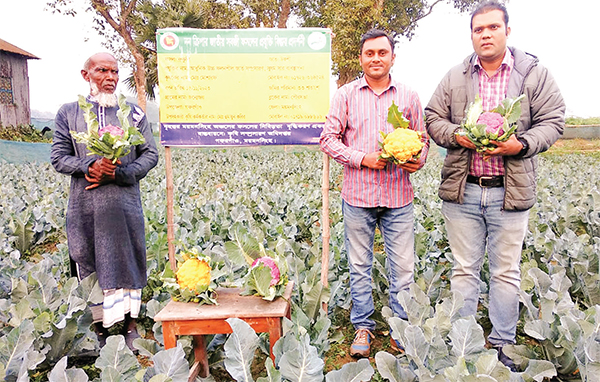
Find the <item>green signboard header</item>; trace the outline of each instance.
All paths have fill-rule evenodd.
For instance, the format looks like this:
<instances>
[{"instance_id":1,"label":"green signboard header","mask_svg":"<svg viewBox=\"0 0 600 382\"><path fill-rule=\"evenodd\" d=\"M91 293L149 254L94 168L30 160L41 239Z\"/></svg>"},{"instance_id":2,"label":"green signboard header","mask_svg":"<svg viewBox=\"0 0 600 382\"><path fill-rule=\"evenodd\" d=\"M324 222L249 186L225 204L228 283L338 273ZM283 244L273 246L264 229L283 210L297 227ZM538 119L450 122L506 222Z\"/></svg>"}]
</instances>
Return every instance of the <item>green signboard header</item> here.
<instances>
[{"instance_id":1,"label":"green signboard header","mask_svg":"<svg viewBox=\"0 0 600 382\"><path fill-rule=\"evenodd\" d=\"M317 53L330 52L331 36L329 29L319 28L285 29L266 29L262 28L250 29L209 29L167 28L157 30L157 53L186 54L217 53Z\"/></svg>"}]
</instances>

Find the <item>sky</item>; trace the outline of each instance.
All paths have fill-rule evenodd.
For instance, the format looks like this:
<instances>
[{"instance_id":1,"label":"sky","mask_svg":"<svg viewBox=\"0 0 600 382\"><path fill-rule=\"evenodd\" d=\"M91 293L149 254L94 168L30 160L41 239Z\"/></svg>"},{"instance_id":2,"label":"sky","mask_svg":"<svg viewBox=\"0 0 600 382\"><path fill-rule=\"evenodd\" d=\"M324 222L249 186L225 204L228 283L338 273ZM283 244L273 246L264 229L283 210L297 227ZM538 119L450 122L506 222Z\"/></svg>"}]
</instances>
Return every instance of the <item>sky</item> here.
<instances>
[{"instance_id":1,"label":"sky","mask_svg":"<svg viewBox=\"0 0 600 382\"><path fill-rule=\"evenodd\" d=\"M600 0L510 0L507 4L511 34L508 39L508 45L517 47L537 56L555 78L565 99L568 116L591 117L600 116L600 30L597 26L600 9ZM87 94L88 88L79 73L85 60L94 53L107 50L101 45L102 40L92 28L91 15L81 11L77 17L54 14L45 8L48 0L0 0L0 38L37 56L41 60L29 60L31 108L43 112L55 113L63 103L74 101L78 94ZM469 28L470 16L454 10L450 5L443 3L436 6L432 14L421 20L412 39L402 38L396 48L396 60L391 76L417 90L424 107L428 101L440 80L451 67L459 63L473 51ZM128 93L124 86L120 85L116 92Z\"/></svg>"}]
</instances>

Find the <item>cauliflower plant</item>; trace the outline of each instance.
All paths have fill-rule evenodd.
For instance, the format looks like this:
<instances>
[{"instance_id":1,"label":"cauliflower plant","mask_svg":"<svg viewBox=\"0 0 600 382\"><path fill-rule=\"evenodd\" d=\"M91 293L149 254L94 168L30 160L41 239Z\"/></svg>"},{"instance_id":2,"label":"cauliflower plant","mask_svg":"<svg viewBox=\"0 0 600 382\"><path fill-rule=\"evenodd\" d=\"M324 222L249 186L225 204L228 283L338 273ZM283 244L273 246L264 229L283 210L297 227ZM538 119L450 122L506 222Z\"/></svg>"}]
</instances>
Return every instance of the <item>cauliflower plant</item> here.
<instances>
[{"instance_id":1,"label":"cauliflower plant","mask_svg":"<svg viewBox=\"0 0 600 382\"><path fill-rule=\"evenodd\" d=\"M383 140L381 157L398 164L405 163L412 159L417 159L424 145L421 139L421 135L419 132L406 128L398 128L386 135Z\"/></svg>"},{"instance_id":2,"label":"cauliflower plant","mask_svg":"<svg viewBox=\"0 0 600 382\"><path fill-rule=\"evenodd\" d=\"M250 267L253 268L262 265L270 268L271 279L269 287L276 285L280 279L280 271L278 266L273 258L266 256L254 260Z\"/></svg>"},{"instance_id":3,"label":"cauliflower plant","mask_svg":"<svg viewBox=\"0 0 600 382\"><path fill-rule=\"evenodd\" d=\"M269 256L261 245L262 256L253 260L249 257L247 260L250 266L244 280L245 291L242 294L261 296L266 300L271 301L284 294L288 281L286 261L281 259L274 253Z\"/></svg>"},{"instance_id":4,"label":"cauliflower plant","mask_svg":"<svg viewBox=\"0 0 600 382\"><path fill-rule=\"evenodd\" d=\"M217 304L215 291L216 285L215 280L223 274L223 271L216 268L218 264L211 261L209 257L201 254L198 250L193 249L181 255L182 260L178 264L178 268L175 272L168 265L163 273L163 279L164 285L170 293L173 300L184 302L194 302L202 304Z\"/></svg>"},{"instance_id":5,"label":"cauliflower plant","mask_svg":"<svg viewBox=\"0 0 600 382\"><path fill-rule=\"evenodd\" d=\"M422 140L422 133L408 128L409 124L409 120L404 117L396 104L392 100L392 104L388 110L388 116L387 121L394 127L393 131L387 134L380 132L384 142L379 142L382 152L380 157L396 164L402 164L409 161L418 159L424 144Z\"/></svg>"},{"instance_id":6,"label":"cauliflower plant","mask_svg":"<svg viewBox=\"0 0 600 382\"><path fill-rule=\"evenodd\" d=\"M492 110L484 112L482 99L477 95L475 99L469 106L466 111L466 115L461 125L461 129L455 134L467 137L476 147L476 151L481 152L494 150L497 146L490 141L505 142L517 131L517 122L521 113L521 101L525 98L524 94L514 98L505 98L497 107Z\"/></svg>"}]
</instances>

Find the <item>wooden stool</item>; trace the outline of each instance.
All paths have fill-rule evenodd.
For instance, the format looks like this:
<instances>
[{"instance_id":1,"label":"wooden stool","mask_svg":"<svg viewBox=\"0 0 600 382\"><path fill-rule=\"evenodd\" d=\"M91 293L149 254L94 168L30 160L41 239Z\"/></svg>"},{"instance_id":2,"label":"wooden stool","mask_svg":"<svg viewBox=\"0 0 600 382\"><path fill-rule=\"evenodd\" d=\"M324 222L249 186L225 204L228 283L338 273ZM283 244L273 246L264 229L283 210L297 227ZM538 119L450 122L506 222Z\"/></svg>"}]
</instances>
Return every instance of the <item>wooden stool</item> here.
<instances>
[{"instance_id":1,"label":"wooden stool","mask_svg":"<svg viewBox=\"0 0 600 382\"><path fill-rule=\"evenodd\" d=\"M218 305L199 305L195 303L189 303L170 301L153 319L162 322L165 349L176 347L176 340L178 335L193 335L194 345L195 362L190 371L189 381L193 381L199 373L202 367L202 378L208 377L208 360L205 346L204 335L233 333L231 327L225 320L232 317L240 318L249 324L257 333L268 332L270 344L270 356L274 361L273 347L275 343L282 335L282 317L290 318L290 300L294 283L290 281L286 288L283 298L279 297L271 302L265 300L258 296L241 296L242 288L216 288Z\"/></svg>"}]
</instances>

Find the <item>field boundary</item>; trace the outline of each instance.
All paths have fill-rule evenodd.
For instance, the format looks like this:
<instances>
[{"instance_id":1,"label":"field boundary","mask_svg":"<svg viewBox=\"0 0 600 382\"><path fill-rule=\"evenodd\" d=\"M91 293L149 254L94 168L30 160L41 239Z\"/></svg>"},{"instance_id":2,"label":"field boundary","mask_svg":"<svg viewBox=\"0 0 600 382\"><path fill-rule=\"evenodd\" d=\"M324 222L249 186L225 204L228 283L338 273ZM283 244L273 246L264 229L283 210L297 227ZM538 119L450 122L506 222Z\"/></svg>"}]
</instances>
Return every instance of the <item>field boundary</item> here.
<instances>
[{"instance_id":1,"label":"field boundary","mask_svg":"<svg viewBox=\"0 0 600 382\"><path fill-rule=\"evenodd\" d=\"M578 138L585 139L596 139L600 138L600 125L566 125L563 135L562 139L574 139Z\"/></svg>"}]
</instances>

